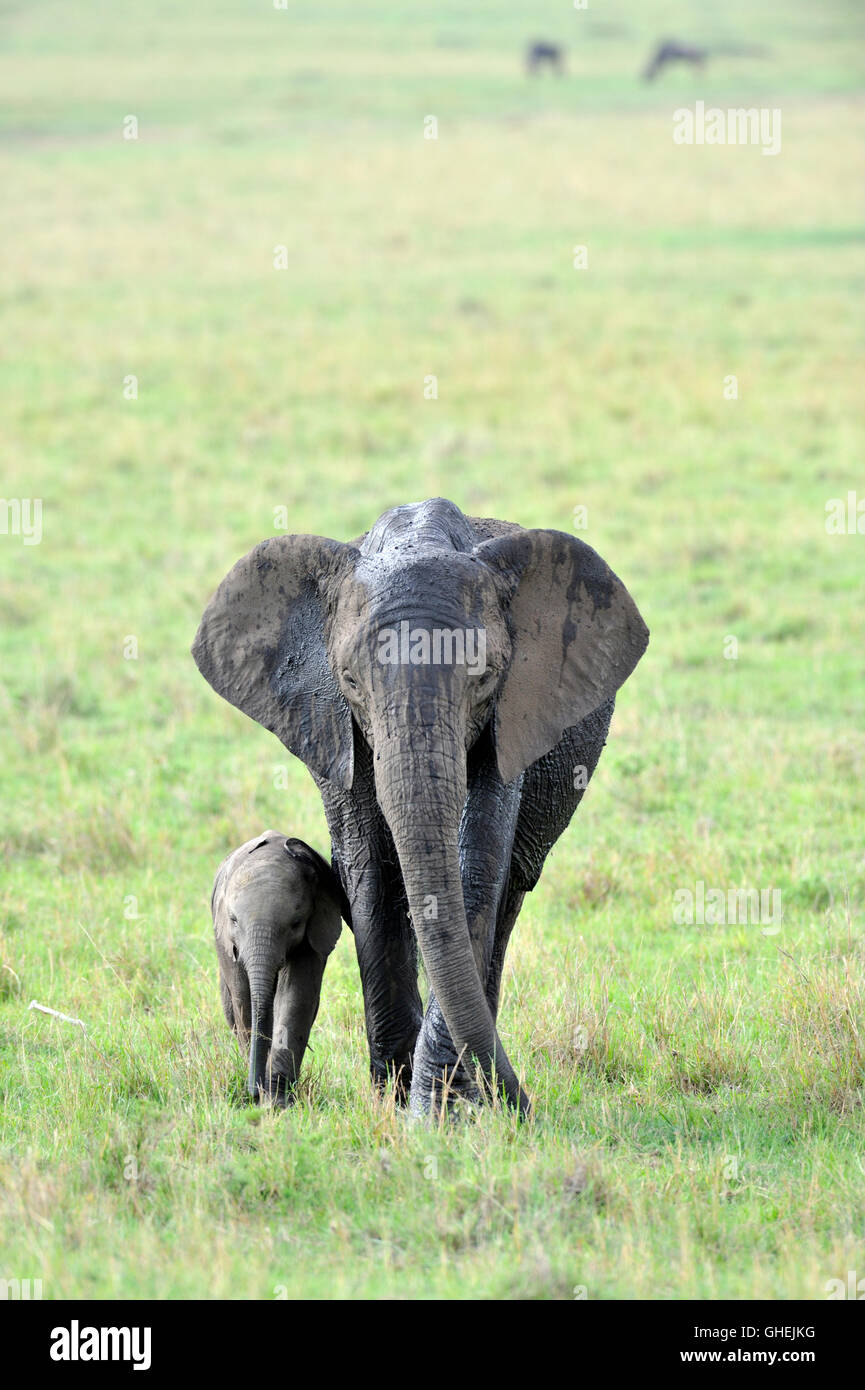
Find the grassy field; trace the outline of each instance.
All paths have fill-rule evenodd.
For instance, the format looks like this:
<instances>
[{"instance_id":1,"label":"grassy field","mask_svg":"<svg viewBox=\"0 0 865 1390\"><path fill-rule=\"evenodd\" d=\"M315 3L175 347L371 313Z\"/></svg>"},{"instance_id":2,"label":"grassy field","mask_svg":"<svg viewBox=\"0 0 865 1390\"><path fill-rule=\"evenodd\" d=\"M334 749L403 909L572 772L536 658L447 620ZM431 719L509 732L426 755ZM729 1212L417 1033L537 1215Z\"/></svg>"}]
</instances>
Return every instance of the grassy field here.
<instances>
[{"instance_id":1,"label":"grassy field","mask_svg":"<svg viewBox=\"0 0 865 1390\"><path fill-rule=\"evenodd\" d=\"M42 498L42 543L0 534L2 769L0 928L0 1278L41 1278L44 1297L557 1298L824 1298L827 1280L865 1272L865 622L865 536L827 533L826 501L865 491L861 429L865 18L854 4L758 3L516 7L457 3L230 4L224 1L89 4L0 3L4 498ZM350 539L391 505L440 493L472 513L567 530L585 506L588 540L626 581L653 633L649 652L623 691L599 774L520 917L506 972L501 1032L537 1108L531 1126L494 1111L447 1130L419 1128L370 1092L357 965L347 931L331 960L299 1105L284 1115L244 1106L244 1066L220 1015L209 913L211 878L226 850L269 825L328 847L320 799L302 764L208 690L187 652L203 606L222 574L288 510L290 529ZM695 103L782 109L783 148L675 146L671 112ZM675 924L674 894L696 885L780 890L781 927ZM637 79L653 42L665 34L711 45L765 44L767 57L717 56L702 75L677 70L648 87ZM526 39L560 39L569 49L567 76L528 81L520 61ZM85 1029L27 1009L32 999L83 1021Z\"/></svg>"}]
</instances>

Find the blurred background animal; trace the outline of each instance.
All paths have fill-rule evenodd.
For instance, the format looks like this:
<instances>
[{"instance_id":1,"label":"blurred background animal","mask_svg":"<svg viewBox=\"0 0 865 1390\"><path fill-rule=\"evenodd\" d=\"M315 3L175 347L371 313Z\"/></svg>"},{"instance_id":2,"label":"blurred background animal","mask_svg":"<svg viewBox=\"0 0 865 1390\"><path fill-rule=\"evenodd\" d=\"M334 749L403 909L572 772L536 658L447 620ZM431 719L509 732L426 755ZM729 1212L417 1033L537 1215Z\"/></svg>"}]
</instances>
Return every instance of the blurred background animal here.
<instances>
[{"instance_id":1,"label":"blurred background animal","mask_svg":"<svg viewBox=\"0 0 865 1390\"><path fill-rule=\"evenodd\" d=\"M224 860L217 871L211 901L223 1009L243 1051L249 1052L248 1091L254 1097L266 1096L283 1106L291 1097L318 1008L325 964L341 933L341 916L350 925L348 904L334 871L310 845L270 829L241 845Z\"/></svg>"},{"instance_id":2,"label":"blurred background animal","mask_svg":"<svg viewBox=\"0 0 865 1390\"><path fill-rule=\"evenodd\" d=\"M666 40L658 45L643 74L644 80L651 81L667 66L676 63L687 63L696 68L703 68L709 56L707 50L673 41Z\"/></svg>"},{"instance_id":3,"label":"blurred background animal","mask_svg":"<svg viewBox=\"0 0 865 1390\"><path fill-rule=\"evenodd\" d=\"M664 68L679 63L690 64L694 69L702 70L710 56L731 56L764 57L768 56L768 49L757 45L722 45L705 48L685 44L675 40L664 40L657 47L643 73L643 80L652 82Z\"/></svg>"},{"instance_id":4,"label":"blurred background animal","mask_svg":"<svg viewBox=\"0 0 865 1390\"><path fill-rule=\"evenodd\" d=\"M534 74L546 69L560 76L564 74L564 50L558 45L542 41L533 43L528 49L526 56L526 66L529 74Z\"/></svg>"}]
</instances>

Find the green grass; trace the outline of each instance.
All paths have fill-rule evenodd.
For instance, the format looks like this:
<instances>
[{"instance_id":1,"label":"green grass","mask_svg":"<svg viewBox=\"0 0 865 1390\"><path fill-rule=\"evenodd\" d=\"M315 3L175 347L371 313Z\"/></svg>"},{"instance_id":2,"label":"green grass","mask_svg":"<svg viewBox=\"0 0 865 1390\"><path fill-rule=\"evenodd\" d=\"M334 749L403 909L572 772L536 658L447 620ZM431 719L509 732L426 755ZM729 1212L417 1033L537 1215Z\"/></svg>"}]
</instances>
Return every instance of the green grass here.
<instances>
[{"instance_id":1,"label":"green grass","mask_svg":"<svg viewBox=\"0 0 865 1390\"><path fill-rule=\"evenodd\" d=\"M824 1297L826 1281L864 1270L865 706L862 583L865 537L826 534L825 502L865 488L861 435L863 22L854 5L752 4L508 8L485 3L244 6L226 3L72 5L0 4L0 181L7 192L2 259L3 496L43 498L43 543L0 535L0 850L0 1278L42 1278L45 1297L356 1297L541 1298ZM531 1126L495 1110L441 1132L413 1126L370 1091L357 969L348 932L331 960L299 1106L282 1116L243 1106L243 1064L220 1015L208 906L212 875L227 850L267 825L328 845L319 796L301 764L208 690L187 653L202 607L223 573L289 509L290 529L350 539L390 505L440 493L472 513L570 530L575 506L588 507L588 539L625 579L653 632L649 652L621 694L609 744L583 806L522 912L506 970L501 1032L536 1104ZM672 110L701 100L782 108L783 152L673 146ZM781 890L783 927L674 925L673 894L696 883ZM665 33L695 42L766 44L768 59L716 58L701 78L682 70L647 88L636 79L653 40ZM544 35L568 44L568 76L530 84L520 70L523 41ZM85 1021L86 1031L27 1009L32 999ZM138 142L120 138L126 114L140 118ZM422 139L425 115L438 115L439 140ZM575 244L588 246L588 270L571 268ZM289 270L271 268L277 244L288 246ZM123 399L126 375L138 376L138 400Z\"/></svg>"}]
</instances>

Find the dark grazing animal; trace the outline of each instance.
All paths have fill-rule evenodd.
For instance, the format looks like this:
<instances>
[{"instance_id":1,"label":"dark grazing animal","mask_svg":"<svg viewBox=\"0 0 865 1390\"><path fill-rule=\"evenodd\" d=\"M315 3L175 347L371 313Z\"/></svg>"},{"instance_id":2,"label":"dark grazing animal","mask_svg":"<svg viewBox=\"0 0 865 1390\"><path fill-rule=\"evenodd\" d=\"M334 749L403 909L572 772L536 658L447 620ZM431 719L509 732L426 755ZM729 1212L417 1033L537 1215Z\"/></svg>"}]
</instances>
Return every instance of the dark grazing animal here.
<instances>
[{"instance_id":1,"label":"dark grazing animal","mask_svg":"<svg viewBox=\"0 0 865 1390\"><path fill-rule=\"evenodd\" d=\"M652 81L664 67L676 62L690 63L694 68L702 68L705 64L709 55L707 50L687 45L674 41L665 41L658 46L644 72L643 77L645 81Z\"/></svg>"},{"instance_id":2,"label":"dark grazing animal","mask_svg":"<svg viewBox=\"0 0 865 1390\"><path fill-rule=\"evenodd\" d=\"M564 74L564 51L560 46L550 43L541 41L533 44L527 49L526 60L527 71L531 75L537 73L546 68L560 76Z\"/></svg>"},{"instance_id":3,"label":"dark grazing animal","mask_svg":"<svg viewBox=\"0 0 865 1390\"><path fill-rule=\"evenodd\" d=\"M740 56L761 58L769 55L765 47L749 45L726 45L710 48L700 48L673 40L664 40L657 47L643 74L644 81L652 81L666 67L677 62L690 63L695 69L702 69L710 56Z\"/></svg>"}]
</instances>

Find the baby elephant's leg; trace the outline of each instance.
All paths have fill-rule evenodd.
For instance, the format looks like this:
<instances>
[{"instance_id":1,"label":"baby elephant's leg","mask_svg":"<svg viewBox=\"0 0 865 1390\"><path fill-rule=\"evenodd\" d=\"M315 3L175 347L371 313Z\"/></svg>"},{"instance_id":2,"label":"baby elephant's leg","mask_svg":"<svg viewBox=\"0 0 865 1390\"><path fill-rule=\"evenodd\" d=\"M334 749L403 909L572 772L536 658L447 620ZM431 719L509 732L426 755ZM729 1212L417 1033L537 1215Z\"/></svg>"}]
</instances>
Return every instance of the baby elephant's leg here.
<instances>
[{"instance_id":1,"label":"baby elephant's leg","mask_svg":"<svg viewBox=\"0 0 865 1390\"><path fill-rule=\"evenodd\" d=\"M291 1102L313 1024L318 1011L325 961L307 944L295 952L280 972L274 1003L272 1041L268 1068L272 1100L279 1105Z\"/></svg>"}]
</instances>

